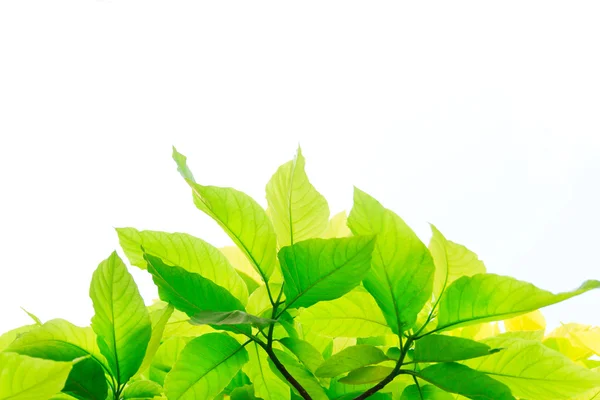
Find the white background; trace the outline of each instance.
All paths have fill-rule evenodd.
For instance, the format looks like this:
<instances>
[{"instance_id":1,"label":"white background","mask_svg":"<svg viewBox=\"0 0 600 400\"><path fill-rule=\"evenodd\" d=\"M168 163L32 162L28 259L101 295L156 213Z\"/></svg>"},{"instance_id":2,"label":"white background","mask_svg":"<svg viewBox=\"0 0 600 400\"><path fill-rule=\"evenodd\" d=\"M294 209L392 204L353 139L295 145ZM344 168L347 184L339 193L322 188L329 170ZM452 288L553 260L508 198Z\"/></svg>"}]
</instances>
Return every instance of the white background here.
<instances>
[{"instance_id":1,"label":"white background","mask_svg":"<svg viewBox=\"0 0 600 400\"><path fill-rule=\"evenodd\" d=\"M237 187L264 203L264 186L278 165L292 158L300 142L313 184L329 198L332 211L350 210L353 184L368 192L401 215L427 241L430 221L450 238L478 252L491 272L511 275L554 291L571 290L587 278L600 278L599 244L600 206L600 10L597 2L508 1L496 2L361 2L345 1L259 2L2 0L0 8L0 332L29 322L20 305L46 319L61 317L85 326L93 313L87 290L93 269L119 245L113 227L133 226L142 229L189 232L219 246L229 243L214 223L193 207L190 194L170 158L172 144L187 156L200 183ZM544 310L550 326L571 321L600 325L600 291ZM157 295L146 272L131 269L148 303Z\"/></svg>"}]
</instances>

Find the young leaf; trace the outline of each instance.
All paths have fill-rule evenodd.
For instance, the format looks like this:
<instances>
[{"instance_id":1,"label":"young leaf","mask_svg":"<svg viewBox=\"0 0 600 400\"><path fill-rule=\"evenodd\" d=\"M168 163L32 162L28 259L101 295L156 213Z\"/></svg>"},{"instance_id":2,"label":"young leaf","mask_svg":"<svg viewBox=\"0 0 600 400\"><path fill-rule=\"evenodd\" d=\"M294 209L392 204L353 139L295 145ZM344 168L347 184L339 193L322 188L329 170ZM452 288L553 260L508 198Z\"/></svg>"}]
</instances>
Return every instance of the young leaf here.
<instances>
[{"instance_id":1,"label":"young leaf","mask_svg":"<svg viewBox=\"0 0 600 400\"><path fill-rule=\"evenodd\" d=\"M310 372L314 374L318 367L324 362L324 359L320 352L312 346L309 342L303 340L287 337L278 341L291 351Z\"/></svg>"},{"instance_id":2,"label":"young leaf","mask_svg":"<svg viewBox=\"0 0 600 400\"><path fill-rule=\"evenodd\" d=\"M278 349L274 349L274 352L278 358L288 371L302 386L309 394L313 400L329 400L329 399L324 390L312 373L288 354ZM268 362L271 369L278 376L283 379L280 373L276 368L272 361L269 358Z\"/></svg>"},{"instance_id":3,"label":"young leaf","mask_svg":"<svg viewBox=\"0 0 600 400\"><path fill-rule=\"evenodd\" d=\"M360 384L377 383L381 381L393 372L393 368L384 366L366 366L354 370L349 372L347 376L339 379L339 383L358 385L356 384Z\"/></svg>"},{"instance_id":4,"label":"young leaf","mask_svg":"<svg viewBox=\"0 0 600 400\"><path fill-rule=\"evenodd\" d=\"M92 300L95 312L92 322L92 327L97 336L97 340L100 350L107 360L109 368L118 383L125 383L135 374L141 365L151 336L151 325L149 315L135 283L121 259L114 251L110 257L101 263L93 274L90 290L90 296Z\"/></svg>"},{"instance_id":5,"label":"young leaf","mask_svg":"<svg viewBox=\"0 0 600 400\"><path fill-rule=\"evenodd\" d=\"M16 339L21 335L25 333L38 328L38 325L24 325L26 326L19 327L11 330L0 335L0 352L4 351Z\"/></svg>"},{"instance_id":6,"label":"young leaf","mask_svg":"<svg viewBox=\"0 0 600 400\"><path fill-rule=\"evenodd\" d=\"M148 271L152 274L154 282L158 287L161 300L171 303L176 308L184 312L191 317L204 311L219 311L224 312L237 310L244 311L244 307L239 300L232 296L227 290L198 274L189 272L178 266L167 266L161 259L145 253L145 258L148 263ZM250 333L250 327L241 325L234 328L238 331Z\"/></svg>"},{"instance_id":7,"label":"young leaf","mask_svg":"<svg viewBox=\"0 0 600 400\"><path fill-rule=\"evenodd\" d=\"M280 247L287 246L297 242L318 236L324 232L328 225L329 215L329 208L326 200L314 187L309 181L305 171L305 160L299 147L295 158L279 167L266 186L266 196L270 214Z\"/></svg>"},{"instance_id":8,"label":"young leaf","mask_svg":"<svg viewBox=\"0 0 600 400\"><path fill-rule=\"evenodd\" d=\"M248 290L246 284L227 259L219 250L203 240L184 233L170 233L154 231L139 231L133 228L116 228L120 243L131 264L146 270L147 264L143 257L143 253L145 252L161 259L168 264L178 266L189 272L196 273L227 289L232 295L240 300L245 305L248 297Z\"/></svg>"},{"instance_id":9,"label":"young leaf","mask_svg":"<svg viewBox=\"0 0 600 400\"><path fill-rule=\"evenodd\" d=\"M47 322L35 330L25 333L13 342L6 351L13 352L28 356L56 361L72 361L84 357L89 357L74 364L66 383L64 391L76 397L82 397L92 400L105 400L108 389L104 369L107 362L100 352L96 340L96 336L91 328L81 328L61 319L55 319Z\"/></svg>"},{"instance_id":10,"label":"young leaf","mask_svg":"<svg viewBox=\"0 0 600 400\"><path fill-rule=\"evenodd\" d=\"M36 325L42 325L42 323L40 319L37 316L30 312L25 309L26 308L21 307L22 310L34 321Z\"/></svg>"},{"instance_id":11,"label":"young leaf","mask_svg":"<svg viewBox=\"0 0 600 400\"><path fill-rule=\"evenodd\" d=\"M392 333L381 311L372 296L361 287L357 287L340 298L330 301L320 302L306 309L301 309L297 319L305 328L319 335L330 337L362 337L383 336Z\"/></svg>"},{"instance_id":12,"label":"young leaf","mask_svg":"<svg viewBox=\"0 0 600 400\"><path fill-rule=\"evenodd\" d=\"M178 170L192 189L195 206L217 222L234 242L245 254L265 282L269 279L276 265L276 237L274 229L264 210L252 198L241 192L231 188L224 188L212 186L204 186L196 183L186 163L186 157L173 148L173 157L177 164Z\"/></svg>"},{"instance_id":13,"label":"young leaf","mask_svg":"<svg viewBox=\"0 0 600 400\"><path fill-rule=\"evenodd\" d=\"M257 397L266 400L290 400L290 387L269 368L268 357L266 353L255 343L251 343L247 346L249 355L249 362L243 366L243 370L248 376L252 382L254 387L254 392Z\"/></svg>"},{"instance_id":14,"label":"young leaf","mask_svg":"<svg viewBox=\"0 0 600 400\"><path fill-rule=\"evenodd\" d=\"M277 321L275 320L262 318L237 310L232 311L223 312L205 311L201 311L193 315L190 320L190 323L197 325L251 325L261 327Z\"/></svg>"},{"instance_id":15,"label":"young leaf","mask_svg":"<svg viewBox=\"0 0 600 400\"><path fill-rule=\"evenodd\" d=\"M464 338L441 335L430 335L417 340L413 357L414 361L423 362L447 362L463 360L485 356L498 351L498 349L491 349L488 345Z\"/></svg>"},{"instance_id":16,"label":"young leaf","mask_svg":"<svg viewBox=\"0 0 600 400\"><path fill-rule=\"evenodd\" d=\"M411 385L406 387L402 393L400 400L454 400L454 397L449 393L433 385L424 385L419 387L416 385Z\"/></svg>"},{"instance_id":17,"label":"young leaf","mask_svg":"<svg viewBox=\"0 0 600 400\"><path fill-rule=\"evenodd\" d=\"M464 365L453 363L440 363L427 367L416 375L448 392L455 393L474 400L514 400L511 390L504 384L493 379L481 372L472 369Z\"/></svg>"},{"instance_id":18,"label":"young leaf","mask_svg":"<svg viewBox=\"0 0 600 400\"><path fill-rule=\"evenodd\" d=\"M0 353L0 400L34 400L47 399L59 392L64 386L72 367L72 362L58 362L25 356L14 353Z\"/></svg>"},{"instance_id":19,"label":"young leaf","mask_svg":"<svg viewBox=\"0 0 600 400\"><path fill-rule=\"evenodd\" d=\"M192 338L186 337L171 337L163 342L160 346L155 355L150 366L149 373L150 379L158 383L162 386L164 385L166 375L170 372L183 349Z\"/></svg>"},{"instance_id":20,"label":"young leaf","mask_svg":"<svg viewBox=\"0 0 600 400\"><path fill-rule=\"evenodd\" d=\"M361 236L357 237L329 239L309 239L281 249L279 253L279 258L285 282L284 290L286 297L287 308L308 307L321 301L332 300L342 296L358 285L370 269L371 257L375 241L374 236Z\"/></svg>"},{"instance_id":21,"label":"young leaf","mask_svg":"<svg viewBox=\"0 0 600 400\"><path fill-rule=\"evenodd\" d=\"M226 334L220 333L210 333L194 339L187 344L172 369L168 374L165 381L165 389L169 400L181 400L212 399L222 391L248 360L248 352L236 340Z\"/></svg>"},{"instance_id":22,"label":"young leaf","mask_svg":"<svg viewBox=\"0 0 600 400\"><path fill-rule=\"evenodd\" d=\"M379 348L368 345L356 345L345 349L333 355L322 363L314 374L319 377L334 377L368 365L379 363L390 359Z\"/></svg>"},{"instance_id":23,"label":"young leaf","mask_svg":"<svg viewBox=\"0 0 600 400\"><path fill-rule=\"evenodd\" d=\"M152 328L152 332L143 361L136 375L146 372L145 371L149 368L153 358L161 343L166 326L174 311L174 307L170 304L167 304L163 309L157 310L151 313L150 314Z\"/></svg>"},{"instance_id":24,"label":"young leaf","mask_svg":"<svg viewBox=\"0 0 600 400\"><path fill-rule=\"evenodd\" d=\"M156 396L160 396L163 391L162 387L157 383L152 381L146 380L141 380L130 383L123 392L122 396L124 400L152 400Z\"/></svg>"},{"instance_id":25,"label":"young leaf","mask_svg":"<svg viewBox=\"0 0 600 400\"><path fill-rule=\"evenodd\" d=\"M481 358L465 361L464 364L476 370L484 373L503 383L511 389L514 395L520 398L543 400L549 400L570 399L600 385L600 375L574 363L562 354L550 349L538 342L519 339L498 337L482 341L492 347L505 348L502 352Z\"/></svg>"},{"instance_id":26,"label":"young leaf","mask_svg":"<svg viewBox=\"0 0 600 400\"><path fill-rule=\"evenodd\" d=\"M349 227L355 235L377 234L377 242L373 253L372 268L363 282L366 289L373 295L394 333L410 329L415 323L419 312L430 298L432 290L434 270L433 261L427 248L401 218L385 208L369 195L355 188L354 197L354 204L348 220Z\"/></svg>"},{"instance_id":27,"label":"young leaf","mask_svg":"<svg viewBox=\"0 0 600 400\"><path fill-rule=\"evenodd\" d=\"M543 337L543 332L546 326L546 322L544 317L540 310L535 310L535 311L516 317L508 319L504 321L504 325L506 330L511 332L518 331L541 331Z\"/></svg>"},{"instance_id":28,"label":"young leaf","mask_svg":"<svg viewBox=\"0 0 600 400\"><path fill-rule=\"evenodd\" d=\"M348 237L352 235L352 233L347 225L347 216L345 211L342 211L333 216L330 220L327 228L321 236L323 238L335 238Z\"/></svg>"},{"instance_id":29,"label":"young leaf","mask_svg":"<svg viewBox=\"0 0 600 400\"><path fill-rule=\"evenodd\" d=\"M463 246L447 240L435 226L431 224L432 233L432 237L429 245L429 249L434 261L435 267L435 272L433 288L434 299L438 299L447 287L454 281L463 276L470 276L481 273L485 273L486 269L482 261L478 259L477 255Z\"/></svg>"},{"instance_id":30,"label":"young leaf","mask_svg":"<svg viewBox=\"0 0 600 400\"><path fill-rule=\"evenodd\" d=\"M480 274L470 277L462 277L451 284L442 296L439 305L438 324L435 332L488 321L497 321L527 313L536 309L560 302L593 289L600 288L600 281L591 280L584 282L577 290L556 294L540 289L529 283L520 281L510 277L491 274Z\"/></svg>"}]
</instances>

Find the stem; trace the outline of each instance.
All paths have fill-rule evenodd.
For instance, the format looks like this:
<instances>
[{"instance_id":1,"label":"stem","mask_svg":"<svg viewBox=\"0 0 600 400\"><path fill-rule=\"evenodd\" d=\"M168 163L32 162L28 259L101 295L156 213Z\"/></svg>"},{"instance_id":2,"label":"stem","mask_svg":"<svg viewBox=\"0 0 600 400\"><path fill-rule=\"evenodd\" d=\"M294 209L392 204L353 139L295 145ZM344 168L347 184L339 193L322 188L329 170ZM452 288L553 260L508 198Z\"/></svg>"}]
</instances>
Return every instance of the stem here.
<instances>
[{"instance_id":1,"label":"stem","mask_svg":"<svg viewBox=\"0 0 600 400\"><path fill-rule=\"evenodd\" d=\"M392 372L376 385L357 397L352 400L362 400L366 399L377 392L383 388L389 383L397 376L400 374L400 370L403 364L404 359L412 343L413 339L409 337L404 347L402 344L402 338L399 333L400 342L400 346L402 349L401 355Z\"/></svg>"},{"instance_id":2,"label":"stem","mask_svg":"<svg viewBox=\"0 0 600 400\"><path fill-rule=\"evenodd\" d=\"M273 350L267 346L263 347L263 348L267 353L270 358L278 370L285 378L298 392L303 399L308 400L312 400L312 398L309 394L297 380L289 373L285 367L279 360Z\"/></svg>"},{"instance_id":3,"label":"stem","mask_svg":"<svg viewBox=\"0 0 600 400\"><path fill-rule=\"evenodd\" d=\"M419 392L420 400L424 400L423 395L420 384L419 384L417 379L416 376L413 375L412 377L416 386L417 386L418 392Z\"/></svg>"}]
</instances>

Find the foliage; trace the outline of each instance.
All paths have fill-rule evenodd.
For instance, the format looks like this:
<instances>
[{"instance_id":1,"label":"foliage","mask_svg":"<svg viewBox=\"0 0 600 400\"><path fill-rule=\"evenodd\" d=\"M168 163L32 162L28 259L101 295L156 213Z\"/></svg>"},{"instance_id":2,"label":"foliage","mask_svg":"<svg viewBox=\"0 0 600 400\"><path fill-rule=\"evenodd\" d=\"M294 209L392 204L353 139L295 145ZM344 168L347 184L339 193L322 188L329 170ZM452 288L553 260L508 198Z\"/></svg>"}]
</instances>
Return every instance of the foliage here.
<instances>
[{"instance_id":1,"label":"foliage","mask_svg":"<svg viewBox=\"0 0 600 400\"><path fill-rule=\"evenodd\" d=\"M278 169L266 186L267 210L243 192L227 187L206 186L196 182L185 157L174 149L173 156L179 171L191 190L195 206L221 226L235 245L220 249L188 234L120 228L116 231L123 251L131 264L150 273L161 299L146 307L129 270L115 251L93 273L90 292L95 312L90 327L79 327L59 318L43 323L31 313L34 323L0 335L0 400L78 399L101 400L137 399L204 400L380 399L425 400L473 399L582 400L600 399L600 328L568 323L546 335L544 318L538 309L600 287L600 281L587 281L573 291L554 294L513 278L487 273L484 264L470 249L446 239L434 225L431 241L427 247L399 216L363 191L355 189L353 207L348 217L342 212L331 217L327 201L308 180L302 152Z\"/></svg>"}]
</instances>

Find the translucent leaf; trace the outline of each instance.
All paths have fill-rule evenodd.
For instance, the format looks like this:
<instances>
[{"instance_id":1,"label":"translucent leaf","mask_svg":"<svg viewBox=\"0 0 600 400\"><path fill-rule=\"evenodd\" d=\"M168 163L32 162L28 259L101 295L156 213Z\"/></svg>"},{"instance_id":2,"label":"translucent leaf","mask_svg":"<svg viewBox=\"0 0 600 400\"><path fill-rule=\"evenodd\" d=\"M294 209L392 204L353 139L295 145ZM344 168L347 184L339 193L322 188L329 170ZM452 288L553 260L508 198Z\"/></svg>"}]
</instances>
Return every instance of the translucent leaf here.
<instances>
[{"instance_id":1,"label":"translucent leaf","mask_svg":"<svg viewBox=\"0 0 600 400\"><path fill-rule=\"evenodd\" d=\"M104 400L108 390L104 369L107 362L100 352L96 340L96 336L91 328L81 328L61 319L55 319L47 322L38 328L24 334L14 341L7 350L24 355L56 361L72 361L85 357L91 357L86 360L81 360L74 364L66 383L64 391L76 397L84 397L91 400Z\"/></svg>"},{"instance_id":2,"label":"translucent leaf","mask_svg":"<svg viewBox=\"0 0 600 400\"><path fill-rule=\"evenodd\" d=\"M510 332L519 331L544 331L546 326L546 322L544 317L540 310L535 310L535 311L505 320L504 323L505 329Z\"/></svg>"},{"instance_id":3,"label":"translucent leaf","mask_svg":"<svg viewBox=\"0 0 600 400\"><path fill-rule=\"evenodd\" d=\"M577 289L573 291L556 294L540 289L529 283L520 281L510 277L491 274L480 274L470 277L463 277L455 281L442 295L439 305L438 323L436 331L440 331L482 322L502 320L532 311L545 306L551 305L600 287L600 281L587 281Z\"/></svg>"},{"instance_id":4,"label":"translucent leaf","mask_svg":"<svg viewBox=\"0 0 600 400\"><path fill-rule=\"evenodd\" d=\"M149 371L150 379L158 383L162 386L164 385L166 375L170 372L181 352L192 338L184 337L171 337L162 343L156 353L152 361Z\"/></svg>"},{"instance_id":5,"label":"translucent leaf","mask_svg":"<svg viewBox=\"0 0 600 400\"><path fill-rule=\"evenodd\" d=\"M34 314L26 310L25 308L21 307L22 310L34 321L36 325L42 325L42 321Z\"/></svg>"},{"instance_id":6,"label":"translucent leaf","mask_svg":"<svg viewBox=\"0 0 600 400\"><path fill-rule=\"evenodd\" d=\"M375 240L373 236L329 239L309 239L281 249L279 255L281 267L285 282L284 291L286 295L286 304L288 308L308 307L321 301L332 300L342 296L358 285L370 269L371 257Z\"/></svg>"},{"instance_id":7,"label":"translucent leaf","mask_svg":"<svg viewBox=\"0 0 600 400\"><path fill-rule=\"evenodd\" d=\"M318 303L306 309L301 309L297 320L311 331L317 334L329 337L359 337L382 336L392 333L381 311L372 296L361 287L357 287L338 299Z\"/></svg>"},{"instance_id":8,"label":"translucent leaf","mask_svg":"<svg viewBox=\"0 0 600 400\"><path fill-rule=\"evenodd\" d=\"M274 229L264 210L250 196L231 188L224 188L212 186L204 186L196 183L186 163L186 157L179 153L173 147L173 157L181 174L192 189L195 206L214 219L248 258L251 264L265 282L269 279L275 268L276 262L276 237Z\"/></svg>"},{"instance_id":9,"label":"translucent leaf","mask_svg":"<svg viewBox=\"0 0 600 400\"><path fill-rule=\"evenodd\" d=\"M330 211L326 200L314 187L309 181L305 171L305 160L299 147L295 159L281 165L266 186L266 194L269 210L280 248L294 243L321 235L328 226Z\"/></svg>"},{"instance_id":10,"label":"translucent leaf","mask_svg":"<svg viewBox=\"0 0 600 400\"><path fill-rule=\"evenodd\" d=\"M368 365L379 363L390 359L379 348L368 345L356 345L345 349L335 354L329 358L316 370L315 375L321 377L334 377Z\"/></svg>"},{"instance_id":11,"label":"translucent leaf","mask_svg":"<svg viewBox=\"0 0 600 400\"><path fill-rule=\"evenodd\" d=\"M259 285L262 280L261 276L252 265L244 253L236 246L227 246L219 248L219 249L242 278L244 273L245 274Z\"/></svg>"},{"instance_id":12,"label":"translucent leaf","mask_svg":"<svg viewBox=\"0 0 600 400\"><path fill-rule=\"evenodd\" d=\"M481 343L468 339L443 335L437 335L433 334L419 339L416 343L413 357L414 361L423 362L450 362L485 356L497 351L499 349L492 349L487 344Z\"/></svg>"},{"instance_id":13,"label":"translucent leaf","mask_svg":"<svg viewBox=\"0 0 600 400\"><path fill-rule=\"evenodd\" d=\"M163 308L150 313L152 329L152 334L142 363L137 374L138 375L144 372L149 368L153 358L161 343L166 326L174 311L174 307L170 304L168 304Z\"/></svg>"},{"instance_id":14,"label":"translucent leaf","mask_svg":"<svg viewBox=\"0 0 600 400\"><path fill-rule=\"evenodd\" d=\"M177 266L168 266L158 258L145 253L148 264L148 270L153 276L154 283L158 286L160 299L170 303L176 308L184 312L191 317L204 311L219 311L224 312L237 310L245 311L241 302L230 294L226 289L195 273L191 273ZM250 333L250 326L238 325L235 332L245 332Z\"/></svg>"},{"instance_id":15,"label":"translucent leaf","mask_svg":"<svg viewBox=\"0 0 600 400\"><path fill-rule=\"evenodd\" d=\"M144 380L141 380L130 383L122 393L124 400L152 400L156 396L160 396L163 391L162 387L158 384L152 381Z\"/></svg>"},{"instance_id":16,"label":"translucent leaf","mask_svg":"<svg viewBox=\"0 0 600 400\"><path fill-rule=\"evenodd\" d=\"M249 355L249 362L243 366L243 370L248 376L253 383L255 395L259 398L266 400L290 400L290 389L286 383L282 380L269 368L268 357L266 353L255 343L250 343L247 347Z\"/></svg>"},{"instance_id":17,"label":"translucent leaf","mask_svg":"<svg viewBox=\"0 0 600 400\"><path fill-rule=\"evenodd\" d=\"M321 237L326 238L335 238L348 237L352 235L352 233L347 225L347 216L345 210L334 215L330 220L327 228Z\"/></svg>"},{"instance_id":18,"label":"translucent leaf","mask_svg":"<svg viewBox=\"0 0 600 400\"><path fill-rule=\"evenodd\" d=\"M96 313L92 319L92 327L97 336L98 345L102 353L107 359L110 370L119 383L125 383L135 374L141 365L151 336L151 324L148 312L140 295L137 286L128 271L125 265L114 251L110 257L101 263L93 274L90 290L90 295Z\"/></svg>"},{"instance_id":19,"label":"translucent leaf","mask_svg":"<svg viewBox=\"0 0 600 400\"><path fill-rule=\"evenodd\" d=\"M159 258L168 264L178 266L189 272L197 273L229 291L232 295L240 300L245 305L248 297L248 289L245 283L222 252L205 241L184 233L171 233L145 230L139 231L133 228L116 228L120 243L131 264L146 270L147 264L143 257L143 251Z\"/></svg>"},{"instance_id":20,"label":"translucent leaf","mask_svg":"<svg viewBox=\"0 0 600 400\"><path fill-rule=\"evenodd\" d=\"M19 327L11 330L0 335L0 352L5 350L13 341L21 335L34 329L38 328L38 325L24 325L26 326Z\"/></svg>"},{"instance_id":21,"label":"translucent leaf","mask_svg":"<svg viewBox=\"0 0 600 400\"><path fill-rule=\"evenodd\" d=\"M210 333L194 339L187 344L172 369L168 374L165 381L165 389L169 400L183 400L212 399L222 391L248 360L248 353L234 338L222 333Z\"/></svg>"},{"instance_id":22,"label":"translucent leaf","mask_svg":"<svg viewBox=\"0 0 600 400\"><path fill-rule=\"evenodd\" d=\"M419 388L415 385L411 385L406 387L402 393L400 400L453 400L454 398L450 393L446 392L439 388L435 386L431 385L424 385Z\"/></svg>"},{"instance_id":23,"label":"translucent leaf","mask_svg":"<svg viewBox=\"0 0 600 400\"><path fill-rule=\"evenodd\" d=\"M0 400L34 400L47 399L59 392L64 386L72 367L71 362L58 362L25 356L14 353L0 353Z\"/></svg>"},{"instance_id":24,"label":"translucent leaf","mask_svg":"<svg viewBox=\"0 0 600 400\"><path fill-rule=\"evenodd\" d=\"M479 260L476 254L472 252L465 247L448 240L441 233L434 225L431 225L432 233L432 237L429 245L429 249L433 258L435 266L435 274L433 288L433 296L437 299L446 288L454 281L463 276L470 276L481 273L485 273L486 269L482 261Z\"/></svg>"},{"instance_id":25,"label":"translucent leaf","mask_svg":"<svg viewBox=\"0 0 600 400\"><path fill-rule=\"evenodd\" d=\"M514 400L511 390L504 384L493 379L481 372L472 369L464 365L453 363L440 363L427 367L418 373L419 377L427 381L448 392L455 393L470 399L479 400Z\"/></svg>"},{"instance_id":26,"label":"translucent leaf","mask_svg":"<svg viewBox=\"0 0 600 400\"><path fill-rule=\"evenodd\" d=\"M377 383L381 381L393 372L393 367L379 366L367 366L365 367L359 368L348 373L348 375L344 377L339 379L339 383L350 384L360 384Z\"/></svg>"},{"instance_id":27,"label":"translucent leaf","mask_svg":"<svg viewBox=\"0 0 600 400\"><path fill-rule=\"evenodd\" d=\"M275 320L262 318L237 310L224 312L205 311L201 311L193 315L190 320L190 323L197 325L203 325L207 324L212 325L251 325L261 327L277 321Z\"/></svg>"},{"instance_id":28,"label":"translucent leaf","mask_svg":"<svg viewBox=\"0 0 600 400\"><path fill-rule=\"evenodd\" d=\"M309 342L294 338L286 337L278 341L292 352L310 372L314 374L317 369L324 361L322 354L313 346Z\"/></svg>"},{"instance_id":29,"label":"translucent leaf","mask_svg":"<svg viewBox=\"0 0 600 400\"><path fill-rule=\"evenodd\" d=\"M576 364L563 355L550 349L538 342L519 339L501 338L487 338L484 342L492 347L503 348L501 352L489 356L466 361L463 363L472 368L485 373L508 386L516 397L528 399L545 400L551 400L568 399L600 385L600 375Z\"/></svg>"},{"instance_id":30,"label":"translucent leaf","mask_svg":"<svg viewBox=\"0 0 600 400\"><path fill-rule=\"evenodd\" d=\"M355 188L354 197L354 204L348 220L349 227L355 235L377 234L377 241L373 255L372 267L363 283L366 289L373 295L394 333L412 328L419 312L431 297L434 272L433 260L427 248L401 218L385 208L369 195Z\"/></svg>"}]
</instances>

